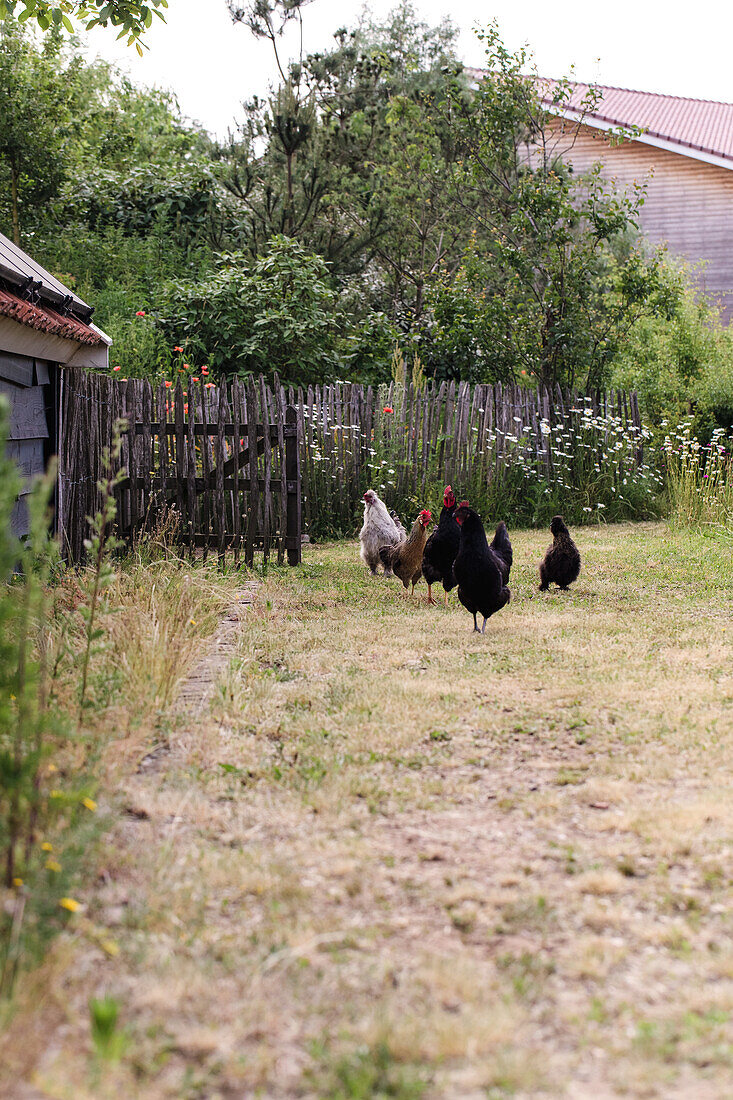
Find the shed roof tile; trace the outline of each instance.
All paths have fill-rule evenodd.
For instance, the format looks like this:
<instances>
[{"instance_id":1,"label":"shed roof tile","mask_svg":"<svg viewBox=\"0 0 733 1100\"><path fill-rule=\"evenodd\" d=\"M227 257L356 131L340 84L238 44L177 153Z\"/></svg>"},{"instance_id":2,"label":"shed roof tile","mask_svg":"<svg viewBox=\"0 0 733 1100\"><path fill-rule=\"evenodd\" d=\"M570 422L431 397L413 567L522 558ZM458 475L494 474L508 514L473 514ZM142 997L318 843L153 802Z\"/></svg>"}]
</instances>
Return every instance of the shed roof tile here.
<instances>
[{"instance_id":1,"label":"shed roof tile","mask_svg":"<svg viewBox=\"0 0 733 1100\"><path fill-rule=\"evenodd\" d=\"M64 316L50 308L26 301L7 290L0 288L0 314L39 331L55 335L89 345L98 345L106 342L101 331L70 316Z\"/></svg>"}]
</instances>

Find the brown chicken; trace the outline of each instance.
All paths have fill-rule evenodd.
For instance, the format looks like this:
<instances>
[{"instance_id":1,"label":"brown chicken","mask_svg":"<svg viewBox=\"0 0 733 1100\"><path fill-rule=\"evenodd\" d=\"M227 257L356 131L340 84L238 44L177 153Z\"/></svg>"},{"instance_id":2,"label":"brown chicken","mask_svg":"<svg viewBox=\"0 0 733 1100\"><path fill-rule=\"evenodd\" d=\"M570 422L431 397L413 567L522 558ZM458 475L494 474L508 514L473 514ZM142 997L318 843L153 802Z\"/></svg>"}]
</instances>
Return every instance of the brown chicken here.
<instances>
[{"instance_id":1,"label":"brown chicken","mask_svg":"<svg viewBox=\"0 0 733 1100\"><path fill-rule=\"evenodd\" d=\"M390 569L402 581L405 590L411 582L412 588L409 595L414 594L414 587L422 575L422 560L427 537L427 529L432 517L430 511L423 510L416 519L406 540L395 546L385 546L380 549L380 558L386 571Z\"/></svg>"}]
</instances>

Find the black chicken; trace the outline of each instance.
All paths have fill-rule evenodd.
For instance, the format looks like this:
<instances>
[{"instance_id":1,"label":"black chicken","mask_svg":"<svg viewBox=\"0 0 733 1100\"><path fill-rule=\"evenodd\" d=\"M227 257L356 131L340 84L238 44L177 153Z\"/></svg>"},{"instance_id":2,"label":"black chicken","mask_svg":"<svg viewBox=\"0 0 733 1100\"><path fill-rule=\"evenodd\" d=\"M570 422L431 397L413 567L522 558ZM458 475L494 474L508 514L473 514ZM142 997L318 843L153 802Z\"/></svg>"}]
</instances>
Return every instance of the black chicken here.
<instances>
[{"instance_id":1,"label":"black chicken","mask_svg":"<svg viewBox=\"0 0 733 1100\"><path fill-rule=\"evenodd\" d=\"M458 552L461 531L455 520L456 499L449 484L445 487L443 506L436 529L429 537L425 547L422 562L422 574L428 585L428 602L432 604L436 603L431 594L431 586L441 581L445 591L445 604L447 605L448 593L457 583L453 570L453 564Z\"/></svg>"},{"instance_id":2,"label":"black chicken","mask_svg":"<svg viewBox=\"0 0 733 1100\"><path fill-rule=\"evenodd\" d=\"M496 529L493 541L490 545L490 548L495 554L499 558L504 584L508 584L510 572L513 561L513 552L507 529L504 521L500 521Z\"/></svg>"},{"instance_id":3,"label":"black chicken","mask_svg":"<svg viewBox=\"0 0 733 1100\"><path fill-rule=\"evenodd\" d=\"M553 544L549 547L539 568L540 576L540 591L546 591L552 581L564 590L578 577L581 566L581 560L579 552L569 533L562 516L557 515L551 521L550 530L553 536Z\"/></svg>"},{"instance_id":4,"label":"black chicken","mask_svg":"<svg viewBox=\"0 0 733 1100\"><path fill-rule=\"evenodd\" d=\"M476 615L480 612L484 620L480 633L484 633L488 618L507 604L511 597L507 583L512 562L512 550L505 524L501 522L498 526L491 546L489 546L483 526L477 513L464 502L457 507L455 518L461 529L459 548L453 569L458 585L458 598L462 605L474 615L474 632L479 632Z\"/></svg>"}]
</instances>

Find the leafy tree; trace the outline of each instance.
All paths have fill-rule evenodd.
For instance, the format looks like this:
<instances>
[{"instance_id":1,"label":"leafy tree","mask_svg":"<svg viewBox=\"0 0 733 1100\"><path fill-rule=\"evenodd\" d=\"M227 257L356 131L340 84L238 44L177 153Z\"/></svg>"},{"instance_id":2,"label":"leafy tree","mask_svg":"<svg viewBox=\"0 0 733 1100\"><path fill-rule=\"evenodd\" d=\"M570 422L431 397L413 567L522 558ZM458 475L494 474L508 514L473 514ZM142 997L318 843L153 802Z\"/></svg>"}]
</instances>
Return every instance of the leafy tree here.
<instances>
[{"instance_id":1,"label":"leafy tree","mask_svg":"<svg viewBox=\"0 0 733 1100\"><path fill-rule=\"evenodd\" d=\"M140 39L152 23L154 15L165 22L163 11L169 6L166 0L65 0L0 0L0 22L17 19L20 24L33 19L43 32L63 28L70 33L75 32L71 18L81 21L87 31L97 26L120 28L117 38L127 37L127 45L134 45L141 57L143 50Z\"/></svg>"},{"instance_id":2,"label":"leafy tree","mask_svg":"<svg viewBox=\"0 0 733 1100\"><path fill-rule=\"evenodd\" d=\"M658 257L647 259L627 245L644 198L641 185L630 195L613 190L603 179L599 167L577 180L562 159L572 142L557 130L554 115L541 104L537 79L523 75L528 61L524 50L512 55L502 44L495 25L481 35L486 44L486 73L469 100L461 87L454 90L446 103L446 119L452 124L460 154L454 170L453 200L473 220L477 233L476 249L484 267L482 317L491 309L496 330L515 368L536 372L543 384L598 386L605 380L609 363L623 335L646 309L665 309ZM571 93L571 84L562 81L553 88L554 101L561 107ZM586 106L592 106L595 93L591 89Z\"/></svg>"},{"instance_id":3,"label":"leafy tree","mask_svg":"<svg viewBox=\"0 0 733 1100\"><path fill-rule=\"evenodd\" d=\"M245 212L246 240L241 243L256 253L274 233L292 235L325 257L336 275L350 276L373 264L383 306L386 293L401 300L408 284L419 303L421 278L413 274L424 262L406 255L405 226L413 227L405 210L401 176L406 170L404 140L416 113L420 118L421 140L433 156L442 154L433 148L437 137L422 120L432 100L445 93L448 67L454 75L459 67L452 51L455 32L447 23L434 30L418 21L410 4L402 3L383 26L364 22L353 31L339 30L332 50L300 57L286 72L278 55L278 37L286 21L275 22L273 12L296 10L301 19L301 7L270 0L256 6L260 21L253 19L251 5L241 16L254 32L272 41L281 81L278 90L267 100L252 100L239 132L221 152L224 184ZM425 250L425 234L410 232L409 244L421 257ZM421 156L412 194L417 192L426 160ZM401 108L394 107L396 96L401 98Z\"/></svg>"},{"instance_id":4,"label":"leafy tree","mask_svg":"<svg viewBox=\"0 0 733 1100\"><path fill-rule=\"evenodd\" d=\"M69 169L69 141L78 94L78 59L67 64L62 57L58 35L50 35L38 51L31 40L18 26L7 24L0 28L0 97L9 108L0 112L0 178L5 177L10 201L3 204L15 243L19 245L21 238L21 217L45 203L59 191Z\"/></svg>"}]
</instances>

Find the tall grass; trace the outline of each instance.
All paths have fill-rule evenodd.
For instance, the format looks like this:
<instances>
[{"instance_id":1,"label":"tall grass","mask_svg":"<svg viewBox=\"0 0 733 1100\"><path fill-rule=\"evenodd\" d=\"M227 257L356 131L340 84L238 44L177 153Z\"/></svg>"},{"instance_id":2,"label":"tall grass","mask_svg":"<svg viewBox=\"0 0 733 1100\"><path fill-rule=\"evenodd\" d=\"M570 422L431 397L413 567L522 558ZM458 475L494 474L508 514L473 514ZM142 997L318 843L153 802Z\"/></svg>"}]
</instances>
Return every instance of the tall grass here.
<instances>
[{"instance_id":1,"label":"tall grass","mask_svg":"<svg viewBox=\"0 0 733 1100\"><path fill-rule=\"evenodd\" d=\"M666 437L664 447L667 459L667 484L670 520L674 526L696 529L710 529L733 532L733 460L725 444L725 429L714 429L709 445L701 444L692 434L691 421L683 421L674 434Z\"/></svg>"},{"instance_id":2,"label":"tall grass","mask_svg":"<svg viewBox=\"0 0 733 1100\"><path fill-rule=\"evenodd\" d=\"M0 413L0 641L0 849L3 865L3 895L0 906L0 996L11 993L23 956L60 926L78 904L68 894L71 865L60 857L60 849L74 844L59 845L56 838L63 834L69 842L80 819L95 808L78 770L69 784L59 778L64 774L54 758L60 744L69 740L71 728L51 699L50 684L52 617L49 581L57 563L56 546L49 536L49 500L55 477L53 467L16 506L20 483L18 472L4 454L7 409L2 407ZM27 506L30 533L23 540L13 537L11 519L14 508Z\"/></svg>"}]
</instances>

